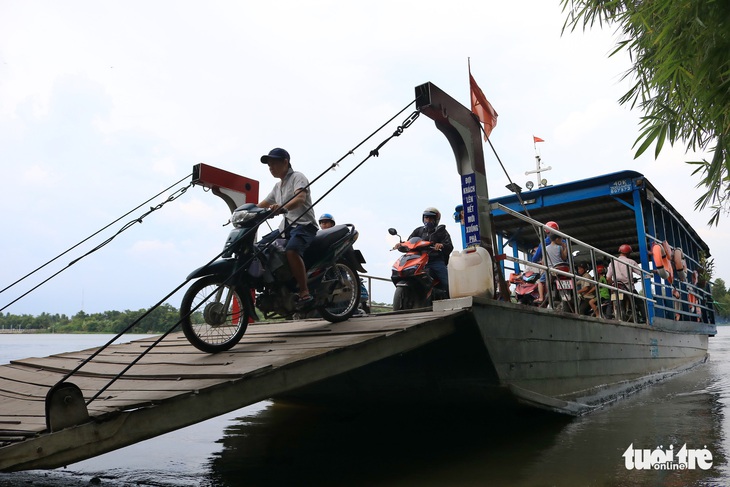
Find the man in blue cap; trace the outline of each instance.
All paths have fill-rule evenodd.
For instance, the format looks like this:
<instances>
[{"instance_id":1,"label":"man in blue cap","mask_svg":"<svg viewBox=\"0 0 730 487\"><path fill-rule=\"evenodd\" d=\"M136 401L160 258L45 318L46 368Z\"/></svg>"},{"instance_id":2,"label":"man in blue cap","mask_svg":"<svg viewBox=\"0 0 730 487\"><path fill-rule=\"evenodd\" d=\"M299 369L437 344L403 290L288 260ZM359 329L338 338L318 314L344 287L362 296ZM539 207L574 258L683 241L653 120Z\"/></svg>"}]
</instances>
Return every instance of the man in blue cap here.
<instances>
[{"instance_id":1,"label":"man in blue cap","mask_svg":"<svg viewBox=\"0 0 730 487\"><path fill-rule=\"evenodd\" d=\"M279 228L263 238L262 241L268 241L277 238L283 233L287 239L286 254L289 266L298 286L299 294L298 307L303 307L311 303L313 299L309 292L306 275L306 268L302 257L314 238L318 229L313 209L308 179L301 173L293 170L291 166L289 153L281 148L274 148L268 154L261 157L261 162L267 164L272 175L281 180L275 184L273 189L257 206L264 208L270 208L276 212L286 213ZM284 228L291 224L290 229L284 233Z\"/></svg>"}]
</instances>

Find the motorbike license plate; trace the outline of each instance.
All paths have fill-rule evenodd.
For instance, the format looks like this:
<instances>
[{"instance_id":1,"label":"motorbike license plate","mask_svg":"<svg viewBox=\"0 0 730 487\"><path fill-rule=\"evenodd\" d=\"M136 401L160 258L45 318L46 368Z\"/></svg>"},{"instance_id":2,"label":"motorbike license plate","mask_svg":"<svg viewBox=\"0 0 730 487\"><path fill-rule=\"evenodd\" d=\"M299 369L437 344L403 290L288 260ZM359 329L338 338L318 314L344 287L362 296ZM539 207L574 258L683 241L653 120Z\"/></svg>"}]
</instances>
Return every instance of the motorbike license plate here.
<instances>
[{"instance_id":1,"label":"motorbike license plate","mask_svg":"<svg viewBox=\"0 0 730 487\"><path fill-rule=\"evenodd\" d=\"M556 283L558 289L569 290L573 289L573 284L572 280L557 280Z\"/></svg>"}]
</instances>

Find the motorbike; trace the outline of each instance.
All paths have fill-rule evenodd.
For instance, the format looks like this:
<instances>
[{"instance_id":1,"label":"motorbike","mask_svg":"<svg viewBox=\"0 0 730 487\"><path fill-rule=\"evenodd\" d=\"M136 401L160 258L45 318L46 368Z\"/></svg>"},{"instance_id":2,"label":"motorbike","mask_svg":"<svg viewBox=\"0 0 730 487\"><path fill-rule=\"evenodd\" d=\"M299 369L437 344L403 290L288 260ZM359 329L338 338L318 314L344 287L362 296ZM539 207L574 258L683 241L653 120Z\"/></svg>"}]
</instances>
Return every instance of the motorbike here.
<instances>
[{"instance_id":1,"label":"motorbike","mask_svg":"<svg viewBox=\"0 0 730 487\"><path fill-rule=\"evenodd\" d=\"M615 317L622 321L636 321L640 323L646 323L643 301L633 297L630 293L637 293L634 284L640 280L633 277L630 290L625 283L619 281L615 284L619 290L618 293L612 291L611 296L612 308L610 311L610 317ZM618 309L615 308L618 302Z\"/></svg>"},{"instance_id":2,"label":"motorbike","mask_svg":"<svg viewBox=\"0 0 730 487\"><path fill-rule=\"evenodd\" d=\"M315 310L329 322L341 322L350 318L360 304L360 281L358 272L366 272L362 265L365 261L360 251L352 248L359 235L352 224L343 224L319 231L303 257L307 272L308 285L313 301L303 310L297 307L297 287L286 258L283 238L264 245L256 243L256 230L268 219L278 214L269 209L260 208L250 202L237 208L231 216L232 229L227 238L221 258L195 270L188 275L188 280L195 280L183 296L180 309L182 330L190 343L201 351L215 353L227 350L237 344L245 333L249 323L259 319L255 308L267 319L275 316L290 318L297 312Z\"/></svg>"},{"instance_id":3,"label":"motorbike","mask_svg":"<svg viewBox=\"0 0 730 487\"><path fill-rule=\"evenodd\" d=\"M526 271L516 274L511 274L509 278L510 284L515 284L515 289L514 291L517 302L521 304L534 305L539 299L538 281L539 281L540 274L532 271Z\"/></svg>"},{"instance_id":4,"label":"motorbike","mask_svg":"<svg viewBox=\"0 0 730 487\"><path fill-rule=\"evenodd\" d=\"M440 282L437 278L433 278L426 268L429 258L429 251L433 249L431 242L415 236L407 241L402 241L395 228L388 229L390 235L399 236L400 242L396 249L406 254L399 257L393 265L391 279L396 286L393 299L393 311L430 307L434 300L446 298L446 292L436 287Z\"/></svg>"},{"instance_id":5,"label":"motorbike","mask_svg":"<svg viewBox=\"0 0 730 487\"><path fill-rule=\"evenodd\" d=\"M556 310L570 312L574 312L574 290L574 282L572 276L554 273L552 274L553 286L553 305ZM554 269L568 273L570 272L570 268L568 264L557 264Z\"/></svg>"},{"instance_id":6,"label":"motorbike","mask_svg":"<svg viewBox=\"0 0 730 487\"><path fill-rule=\"evenodd\" d=\"M360 282L360 302L359 309L362 313L366 314L370 314L371 311L369 303L369 293L367 288L363 279L361 277Z\"/></svg>"}]
</instances>

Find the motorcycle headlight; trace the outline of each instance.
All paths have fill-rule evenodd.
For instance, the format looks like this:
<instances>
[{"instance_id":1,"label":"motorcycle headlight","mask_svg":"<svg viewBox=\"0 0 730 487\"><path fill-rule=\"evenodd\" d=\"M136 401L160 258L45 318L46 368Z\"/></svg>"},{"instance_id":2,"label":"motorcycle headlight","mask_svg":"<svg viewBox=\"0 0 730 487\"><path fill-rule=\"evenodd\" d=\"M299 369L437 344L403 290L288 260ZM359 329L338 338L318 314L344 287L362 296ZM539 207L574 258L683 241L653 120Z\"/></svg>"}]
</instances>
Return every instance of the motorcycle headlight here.
<instances>
[{"instance_id":1,"label":"motorcycle headlight","mask_svg":"<svg viewBox=\"0 0 730 487\"><path fill-rule=\"evenodd\" d=\"M240 228L247 222L256 217L256 213L252 213L246 210L238 211L234 212L230 219L230 220L234 227Z\"/></svg>"},{"instance_id":2,"label":"motorcycle headlight","mask_svg":"<svg viewBox=\"0 0 730 487\"><path fill-rule=\"evenodd\" d=\"M417 265L413 265L415 266L410 266L406 267L402 270L402 274L405 276L409 276L414 274L417 270L419 266Z\"/></svg>"}]
</instances>

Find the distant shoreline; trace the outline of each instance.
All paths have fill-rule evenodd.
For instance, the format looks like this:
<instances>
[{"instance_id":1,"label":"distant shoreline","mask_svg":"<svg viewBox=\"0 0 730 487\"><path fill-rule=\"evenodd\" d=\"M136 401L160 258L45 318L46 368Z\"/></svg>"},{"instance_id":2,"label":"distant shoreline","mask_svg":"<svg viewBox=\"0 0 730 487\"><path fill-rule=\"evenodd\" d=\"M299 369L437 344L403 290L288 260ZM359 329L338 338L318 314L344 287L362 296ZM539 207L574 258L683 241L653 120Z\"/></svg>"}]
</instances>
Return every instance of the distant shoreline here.
<instances>
[{"instance_id":1,"label":"distant shoreline","mask_svg":"<svg viewBox=\"0 0 730 487\"><path fill-rule=\"evenodd\" d=\"M0 334L30 334L49 333L53 333L47 329L0 329Z\"/></svg>"}]
</instances>

